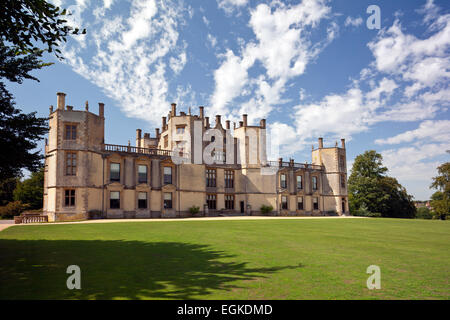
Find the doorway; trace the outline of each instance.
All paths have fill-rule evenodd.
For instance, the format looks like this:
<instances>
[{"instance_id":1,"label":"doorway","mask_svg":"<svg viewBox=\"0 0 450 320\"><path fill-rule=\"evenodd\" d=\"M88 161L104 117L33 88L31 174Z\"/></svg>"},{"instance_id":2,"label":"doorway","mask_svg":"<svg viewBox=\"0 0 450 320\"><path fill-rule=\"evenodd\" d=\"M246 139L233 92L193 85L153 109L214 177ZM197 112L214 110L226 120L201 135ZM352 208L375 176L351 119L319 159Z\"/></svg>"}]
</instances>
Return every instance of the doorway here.
<instances>
[{"instance_id":1,"label":"doorway","mask_svg":"<svg viewBox=\"0 0 450 320\"><path fill-rule=\"evenodd\" d=\"M245 205L244 201L240 201L240 213L242 213L242 215L245 211Z\"/></svg>"}]
</instances>

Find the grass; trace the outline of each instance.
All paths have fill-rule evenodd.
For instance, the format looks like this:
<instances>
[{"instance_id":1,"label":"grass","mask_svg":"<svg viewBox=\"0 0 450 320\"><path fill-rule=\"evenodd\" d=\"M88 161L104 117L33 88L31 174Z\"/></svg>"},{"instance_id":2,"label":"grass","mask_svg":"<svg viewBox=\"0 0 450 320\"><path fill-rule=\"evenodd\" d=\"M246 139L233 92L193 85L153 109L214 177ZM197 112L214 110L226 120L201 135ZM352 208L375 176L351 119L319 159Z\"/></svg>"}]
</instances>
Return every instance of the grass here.
<instances>
[{"instance_id":1,"label":"grass","mask_svg":"<svg viewBox=\"0 0 450 320\"><path fill-rule=\"evenodd\" d=\"M0 299L449 299L450 253L450 224L445 221L382 219L318 219L314 220L268 220L133 222L94 224L79 224L28 226L14 226L0 232ZM381 290L368 290L366 268L373 264L381 267ZM81 269L81 290L68 290L66 268L70 265L78 265Z\"/></svg>"}]
</instances>

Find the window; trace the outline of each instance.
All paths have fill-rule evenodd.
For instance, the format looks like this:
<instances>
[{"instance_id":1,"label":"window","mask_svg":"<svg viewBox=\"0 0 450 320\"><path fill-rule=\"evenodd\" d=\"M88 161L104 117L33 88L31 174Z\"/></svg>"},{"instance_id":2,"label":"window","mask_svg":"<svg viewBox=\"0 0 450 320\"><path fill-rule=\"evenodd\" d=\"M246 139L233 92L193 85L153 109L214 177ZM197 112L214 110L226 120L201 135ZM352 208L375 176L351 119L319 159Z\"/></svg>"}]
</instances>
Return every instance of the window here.
<instances>
[{"instance_id":1,"label":"window","mask_svg":"<svg viewBox=\"0 0 450 320\"><path fill-rule=\"evenodd\" d=\"M167 148L168 146L168 135L164 136L164 148Z\"/></svg>"},{"instance_id":2,"label":"window","mask_svg":"<svg viewBox=\"0 0 450 320\"><path fill-rule=\"evenodd\" d=\"M67 152L66 155L66 175L72 176L76 175L76 170L77 154L73 152Z\"/></svg>"},{"instance_id":3,"label":"window","mask_svg":"<svg viewBox=\"0 0 450 320\"><path fill-rule=\"evenodd\" d=\"M297 181L297 189L299 190L303 189L302 177L303 176L299 175L296 177Z\"/></svg>"},{"instance_id":4,"label":"window","mask_svg":"<svg viewBox=\"0 0 450 320\"><path fill-rule=\"evenodd\" d=\"M65 140L76 140L77 133L77 129L76 125L66 125L65 128Z\"/></svg>"},{"instance_id":5,"label":"window","mask_svg":"<svg viewBox=\"0 0 450 320\"><path fill-rule=\"evenodd\" d=\"M312 178L312 189L314 190L318 190L318 185L317 178L318 177L314 176Z\"/></svg>"},{"instance_id":6,"label":"window","mask_svg":"<svg viewBox=\"0 0 450 320\"><path fill-rule=\"evenodd\" d=\"M139 165L138 168L138 182L141 183L147 183L147 166L145 165Z\"/></svg>"},{"instance_id":7,"label":"window","mask_svg":"<svg viewBox=\"0 0 450 320\"><path fill-rule=\"evenodd\" d=\"M207 201L208 209L216 210L214 209L216 209L216 195L214 194L207 194Z\"/></svg>"},{"instance_id":8,"label":"window","mask_svg":"<svg viewBox=\"0 0 450 320\"><path fill-rule=\"evenodd\" d=\"M281 208L284 210L288 210L288 203L287 196L282 196L281 199Z\"/></svg>"},{"instance_id":9,"label":"window","mask_svg":"<svg viewBox=\"0 0 450 320\"><path fill-rule=\"evenodd\" d=\"M232 170L225 170L225 188L234 188L234 171Z\"/></svg>"},{"instance_id":10,"label":"window","mask_svg":"<svg viewBox=\"0 0 450 320\"><path fill-rule=\"evenodd\" d=\"M119 209L120 207L120 192L116 191L111 191L110 194L110 208L113 209Z\"/></svg>"},{"instance_id":11,"label":"window","mask_svg":"<svg viewBox=\"0 0 450 320\"><path fill-rule=\"evenodd\" d=\"M303 197L298 197L297 200L297 210L302 210L304 209L303 202Z\"/></svg>"},{"instance_id":12,"label":"window","mask_svg":"<svg viewBox=\"0 0 450 320\"><path fill-rule=\"evenodd\" d=\"M73 189L67 189L69 190L65 190L65 206L75 206L75 190Z\"/></svg>"},{"instance_id":13,"label":"window","mask_svg":"<svg viewBox=\"0 0 450 320\"><path fill-rule=\"evenodd\" d=\"M185 132L185 126L183 125L180 125L176 126L176 133L179 134L184 134Z\"/></svg>"},{"instance_id":14,"label":"window","mask_svg":"<svg viewBox=\"0 0 450 320\"><path fill-rule=\"evenodd\" d=\"M164 167L164 184L172 184L172 167Z\"/></svg>"},{"instance_id":15,"label":"window","mask_svg":"<svg viewBox=\"0 0 450 320\"><path fill-rule=\"evenodd\" d=\"M319 198L315 197L313 199L313 209L315 210L319 210L319 206L318 199Z\"/></svg>"},{"instance_id":16,"label":"window","mask_svg":"<svg viewBox=\"0 0 450 320\"><path fill-rule=\"evenodd\" d=\"M139 192L138 195L138 208L141 209L147 209L147 192Z\"/></svg>"},{"instance_id":17,"label":"window","mask_svg":"<svg viewBox=\"0 0 450 320\"><path fill-rule=\"evenodd\" d=\"M172 209L172 193L164 193L164 209Z\"/></svg>"},{"instance_id":18,"label":"window","mask_svg":"<svg viewBox=\"0 0 450 320\"><path fill-rule=\"evenodd\" d=\"M341 175L341 187L344 188L346 187L346 182L345 175Z\"/></svg>"},{"instance_id":19,"label":"window","mask_svg":"<svg viewBox=\"0 0 450 320\"><path fill-rule=\"evenodd\" d=\"M214 169L207 169L206 172L206 187L216 187L216 170Z\"/></svg>"},{"instance_id":20,"label":"window","mask_svg":"<svg viewBox=\"0 0 450 320\"><path fill-rule=\"evenodd\" d=\"M235 201L234 195L225 195L225 209L230 210L234 210L234 199Z\"/></svg>"},{"instance_id":21,"label":"window","mask_svg":"<svg viewBox=\"0 0 450 320\"><path fill-rule=\"evenodd\" d=\"M281 183L279 184L281 184L281 188L287 188L286 176L285 174L281 174L281 178L279 179L281 179Z\"/></svg>"},{"instance_id":22,"label":"window","mask_svg":"<svg viewBox=\"0 0 450 320\"><path fill-rule=\"evenodd\" d=\"M110 180L113 181L120 182L120 164L118 163L111 163L110 166Z\"/></svg>"},{"instance_id":23,"label":"window","mask_svg":"<svg viewBox=\"0 0 450 320\"><path fill-rule=\"evenodd\" d=\"M339 167L341 171L345 171L345 157L341 155L339 158Z\"/></svg>"}]
</instances>

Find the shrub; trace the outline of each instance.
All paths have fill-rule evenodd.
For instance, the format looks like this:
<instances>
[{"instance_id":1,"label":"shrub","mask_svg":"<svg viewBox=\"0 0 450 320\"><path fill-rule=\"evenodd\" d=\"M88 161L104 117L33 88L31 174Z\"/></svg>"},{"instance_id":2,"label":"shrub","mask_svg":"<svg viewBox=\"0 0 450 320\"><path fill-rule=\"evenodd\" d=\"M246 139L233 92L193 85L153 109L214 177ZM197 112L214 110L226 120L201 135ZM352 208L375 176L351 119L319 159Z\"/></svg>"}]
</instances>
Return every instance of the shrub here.
<instances>
[{"instance_id":1,"label":"shrub","mask_svg":"<svg viewBox=\"0 0 450 320\"><path fill-rule=\"evenodd\" d=\"M371 212L368 208L365 203L363 203L360 208L353 213L354 216L374 217L380 217L382 216L381 213L373 212Z\"/></svg>"},{"instance_id":2,"label":"shrub","mask_svg":"<svg viewBox=\"0 0 450 320\"><path fill-rule=\"evenodd\" d=\"M102 211L100 210L90 210L88 214L88 218L91 219L101 219L102 217Z\"/></svg>"},{"instance_id":3,"label":"shrub","mask_svg":"<svg viewBox=\"0 0 450 320\"><path fill-rule=\"evenodd\" d=\"M0 207L0 218L3 219L10 219L14 217L15 216L19 215L29 207L28 205L24 204L20 201L13 201L15 202L10 202L5 206Z\"/></svg>"},{"instance_id":4,"label":"shrub","mask_svg":"<svg viewBox=\"0 0 450 320\"><path fill-rule=\"evenodd\" d=\"M432 219L433 217L433 216L430 210L426 207L420 207L422 208L418 208L417 211L416 218L419 219Z\"/></svg>"},{"instance_id":5,"label":"shrub","mask_svg":"<svg viewBox=\"0 0 450 320\"><path fill-rule=\"evenodd\" d=\"M198 206L194 206L196 205L193 206L189 208L189 212L193 215L198 214L200 211L200 207Z\"/></svg>"},{"instance_id":6,"label":"shrub","mask_svg":"<svg viewBox=\"0 0 450 320\"><path fill-rule=\"evenodd\" d=\"M271 205L267 206L266 205L262 205L260 209L261 213L264 214L269 214L273 211L273 207Z\"/></svg>"}]
</instances>

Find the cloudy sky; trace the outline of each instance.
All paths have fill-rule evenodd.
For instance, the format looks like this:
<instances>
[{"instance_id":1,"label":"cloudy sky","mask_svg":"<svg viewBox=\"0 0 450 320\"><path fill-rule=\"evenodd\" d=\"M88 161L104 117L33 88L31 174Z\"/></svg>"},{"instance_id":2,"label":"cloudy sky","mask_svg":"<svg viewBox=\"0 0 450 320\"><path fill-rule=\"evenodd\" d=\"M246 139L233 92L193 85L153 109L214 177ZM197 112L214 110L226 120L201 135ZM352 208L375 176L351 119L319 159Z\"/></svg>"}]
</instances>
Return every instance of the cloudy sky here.
<instances>
[{"instance_id":1,"label":"cloudy sky","mask_svg":"<svg viewBox=\"0 0 450 320\"><path fill-rule=\"evenodd\" d=\"M208 116L219 115L236 122L243 113L248 113L251 123L266 117L273 136L281 142L281 153L285 158L294 157L297 162L310 161L311 146L320 137L324 138L326 146L334 146L336 140L346 138L349 167L355 156L373 148L382 154L390 174L398 179L416 199L427 199L432 192L428 187L438 165L450 158L450 113L448 109L450 102L450 3L446 0L376 0L298 0L286 1L220 0L96 0L52 0L56 4L71 10L70 23L87 28L87 35L70 38L63 48L64 62L48 56L54 65L36 73L41 82L10 86L17 99L18 106L27 112L36 111L42 116L48 115L48 105L56 105L56 91L67 92L67 103L80 110L88 99L92 110L97 110L96 103L106 103L106 143L125 144L135 138L135 129L140 128L154 135L154 128L160 126L161 116L167 114L171 102L177 102L181 112L204 104ZM381 30L369 29L366 23L370 15L366 10L373 3L381 8Z\"/></svg>"}]
</instances>

